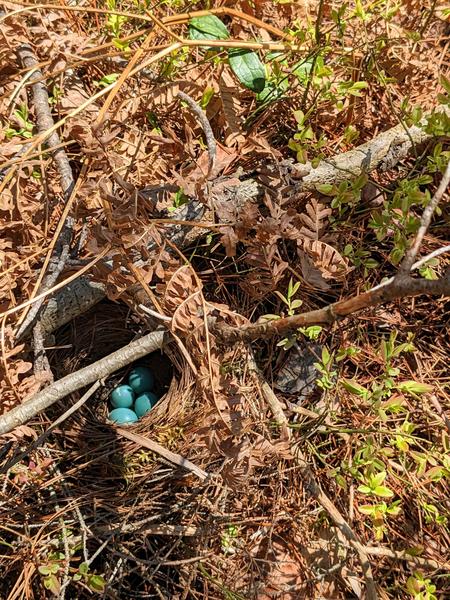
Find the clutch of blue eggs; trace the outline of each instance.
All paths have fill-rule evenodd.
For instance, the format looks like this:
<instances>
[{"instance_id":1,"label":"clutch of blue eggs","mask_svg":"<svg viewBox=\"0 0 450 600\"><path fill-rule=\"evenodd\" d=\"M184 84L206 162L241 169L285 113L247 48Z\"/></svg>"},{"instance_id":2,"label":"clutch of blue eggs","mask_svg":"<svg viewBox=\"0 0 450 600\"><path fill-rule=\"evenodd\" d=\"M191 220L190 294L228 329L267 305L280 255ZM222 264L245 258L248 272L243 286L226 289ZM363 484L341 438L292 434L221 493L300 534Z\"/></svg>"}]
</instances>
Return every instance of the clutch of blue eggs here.
<instances>
[{"instance_id":1,"label":"clutch of blue eggs","mask_svg":"<svg viewBox=\"0 0 450 600\"><path fill-rule=\"evenodd\" d=\"M109 419L116 424L131 424L136 422L142 417L149 412L158 401L158 396L153 392L155 383L152 371L146 367L136 366L130 372L128 378L128 384L122 384L115 388L111 393L110 398L110 402L113 408L109 414Z\"/></svg>"}]
</instances>

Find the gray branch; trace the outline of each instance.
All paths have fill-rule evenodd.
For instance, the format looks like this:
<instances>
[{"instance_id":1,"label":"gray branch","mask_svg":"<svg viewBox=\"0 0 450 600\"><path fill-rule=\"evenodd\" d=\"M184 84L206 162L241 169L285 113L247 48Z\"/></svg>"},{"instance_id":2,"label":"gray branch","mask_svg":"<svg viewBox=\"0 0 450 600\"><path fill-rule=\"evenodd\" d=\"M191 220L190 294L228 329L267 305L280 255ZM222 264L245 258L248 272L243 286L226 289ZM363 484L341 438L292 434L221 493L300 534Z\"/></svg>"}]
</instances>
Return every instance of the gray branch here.
<instances>
[{"instance_id":1,"label":"gray branch","mask_svg":"<svg viewBox=\"0 0 450 600\"><path fill-rule=\"evenodd\" d=\"M165 331L154 331L103 358L98 361L62 378L20 405L0 417L0 435L4 434L25 423L50 406L72 393L108 376L140 358L163 347L169 339Z\"/></svg>"}]
</instances>

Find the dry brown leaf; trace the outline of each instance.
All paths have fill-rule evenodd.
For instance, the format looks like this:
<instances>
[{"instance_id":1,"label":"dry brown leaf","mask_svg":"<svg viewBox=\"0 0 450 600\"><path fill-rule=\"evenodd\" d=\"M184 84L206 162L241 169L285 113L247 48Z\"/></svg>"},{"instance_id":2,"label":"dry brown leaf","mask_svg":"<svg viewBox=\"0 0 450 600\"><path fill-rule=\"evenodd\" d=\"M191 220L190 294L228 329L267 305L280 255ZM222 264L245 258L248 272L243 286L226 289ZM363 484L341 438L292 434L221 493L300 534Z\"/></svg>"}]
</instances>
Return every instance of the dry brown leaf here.
<instances>
[{"instance_id":1,"label":"dry brown leaf","mask_svg":"<svg viewBox=\"0 0 450 600\"><path fill-rule=\"evenodd\" d=\"M170 314L173 314L178 307L192 294L198 291L200 291L191 267L188 265L183 265L173 273L166 287L164 302L166 308Z\"/></svg>"},{"instance_id":2,"label":"dry brown leaf","mask_svg":"<svg viewBox=\"0 0 450 600\"><path fill-rule=\"evenodd\" d=\"M348 274L350 270L347 259L342 256L336 249L322 241L305 238L299 242L301 247L312 259L316 267L320 270L323 277L327 279L341 280Z\"/></svg>"},{"instance_id":3,"label":"dry brown leaf","mask_svg":"<svg viewBox=\"0 0 450 600\"><path fill-rule=\"evenodd\" d=\"M204 324L203 317L201 291L196 291L183 301L176 310L172 317L171 326L172 330L179 335L185 335L196 330Z\"/></svg>"},{"instance_id":4,"label":"dry brown leaf","mask_svg":"<svg viewBox=\"0 0 450 600\"><path fill-rule=\"evenodd\" d=\"M203 91L203 87L195 82L184 80L175 82L171 82L164 85L159 84L152 90L146 93L145 98L149 105L158 106L168 106L175 101L179 101L177 94L181 91L189 95L194 97Z\"/></svg>"},{"instance_id":5,"label":"dry brown leaf","mask_svg":"<svg viewBox=\"0 0 450 600\"><path fill-rule=\"evenodd\" d=\"M300 230L300 233L304 236L316 240L320 239L322 233L329 223L324 220L332 213L331 208L324 206L321 202L314 198L312 198L305 208L305 212L299 216L303 225Z\"/></svg>"},{"instance_id":6,"label":"dry brown leaf","mask_svg":"<svg viewBox=\"0 0 450 600\"><path fill-rule=\"evenodd\" d=\"M245 143L245 137L242 132L242 118L240 115L240 104L237 96L238 90L231 76L224 71L221 75L219 85L220 95L222 102L223 110L226 118L227 132L225 143L228 147L237 144Z\"/></svg>"}]
</instances>

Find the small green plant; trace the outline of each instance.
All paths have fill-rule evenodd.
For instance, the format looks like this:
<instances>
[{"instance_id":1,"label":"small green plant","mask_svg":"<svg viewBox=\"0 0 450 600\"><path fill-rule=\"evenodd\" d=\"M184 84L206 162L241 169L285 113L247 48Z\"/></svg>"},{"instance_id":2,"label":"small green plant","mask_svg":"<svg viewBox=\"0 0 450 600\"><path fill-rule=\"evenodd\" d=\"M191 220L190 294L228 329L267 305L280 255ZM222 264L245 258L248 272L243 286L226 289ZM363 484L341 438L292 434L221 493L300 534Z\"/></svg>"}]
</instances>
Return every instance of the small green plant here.
<instances>
[{"instance_id":1,"label":"small green plant","mask_svg":"<svg viewBox=\"0 0 450 600\"><path fill-rule=\"evenodd\" d=\"M409 577L407 581L406 587L406 591L410 594L413 600L437 600L436 591L436 586L432 584L431 579L425 578L423 574L419 572L415 572L414 575Z\"/></svg>"},{"instance_id":2,"label":"small green plant","mask_svg":"<svg viewBox=\"0 0 450 600\"><path fill-rule=\"evenodd\" d=\"M15 136L20 136L26 139L30 139L33 135L33 131L34 125L29 119L29 113L28 108L26 104L22 104L18 109L14 111L14 116L17 123L17 127L15 128L10 126L6 128L5 134L8 139L10 139Z\"/></svg>"},{"instance_id":3,"label":"small green plant","mask_svg":"<svg viewBox=\"0 0 450 600\"><path fill-rule=\"evenodd\" d=\"M234 525L229 525L222 531L221 540L221 549L224 554L231 555L235 554L239 543L237 543L239 540L239 528Z\"/></svg>"},{"instance_id":4,"label":"small green plant","mask_svg":"<svg viewBox=\"0 0 450 600\"><path fill-rule=\"evenodd\" d=\"M179 188L178 191L173 194L173 205L167 209L170 211L168 212L172 212L185 205L189 203L189 198L184 192L182 188Z\"/></svg>"},{"instance_id":5,"label":"small green plant","mask_svg":"<svg viewBox=\"0 0 450 600\"><path fill-rule=\"evenodd\" d=\"M108 87L110 84L115 82L119 78L119 74L117 73L112 73L102 77L100 80L94 80L93 82L97 87L102 88Z\"/></svg>"},{"instance_id":6,"label":"small green plant","mask_svg":"<svg viewBox=\"0 0 450 600\"><path fill-rule=\"evenodd\" d=\"M390 236L393 240L393 249L390 254L390 260L395 265L401 261L408 247L410 237L415 234L419 225L419 218L413 212L414 207L424 208L429 204L431 197L429 190L422 191L422 187L432 182L432 177L428 175L422 175L415 178L406 178L400 181L392 197L383 202L383 208L372 213L369 225L374 231L379 242Z\"/></svg>"},{"instance_id":7,"label":"small green plant","mask_svg":"<svg viewBox=\"0 0 450 600\"><path fill-rule=\"evenodd\" d=\"M126 41L120 39L124 25L128 20L126 16L114 14L108 14L106 21L106 29L108 33L113 39L114 46L126 54L131 52L130 43L127 39ZM117 6L116 0L107 0L107 8L112 11L119 10Z\"/></svg>"},{"instance_id":8,"label":"small green plant","mask_svg":"<svg viewBox=\"0 0 450 600\"><path fill-rule=\"evenodd\" d=\"M352 181L342 181L339 185L331 184L324 184L317 186L318 191L326 195L334 198L331 202L331 206L333 209L337 209L338 217L340 220L349 209L354 207L360 202L362 190L368 181L368 176L364 173ZM332 223L337 220L335 217L329 219Z\"/></svg>"},{"instance_id":9,"label":"small green plant","mask_svg":"<svg viewBox=\"0 0 450 600\"><path fill-rule=\"evenodd\" d=\"M287 316L293 316L298 308L302 305L302 301L299 299L294 299L294 297L298 291L301 285L298 280L294 285L292 277L289 282L287 292L285 297L280 291L275 291L275 293L282 301L287 307Z\"/></svg>"},{"instance_id":10,"label":"small green plant","mask_svg":"<svg viewBox=\"0 0 450 600\"><path fill-rule=\"evenodd\" d=\"M438 508L434 504L422 502L421 506L424 516L426 524L435 523L442 526L447 526L448 520L447 516L440 513Z\"/></svg>"},{"instance_id":11,"label":"small green plant","mask_svg":"<svg viewBox=\"0 0 450 600\"><path fill-rule=\"evenodd\" d=\"M304 112L300 110L295 110L293 113L295 119L297 123L297 131L288 143L288 147L296 153L296 158L299 163L305 163L308 159L308 150L313 149L316 154L313 166L317 166L320 160L324 156L320 153L320 149L326 146L327 140L322 134L318 140L317 140L314 132L311 126L306 123L308 119Z\"/></svg>"},{"instance_id":12,"label":"small green plant","mask_svg":"<svg viewBox=\"0 0 450 600\"><path fill-rule=\"evenodd\" d=\"M379 263L375 259L371 258L371 253L368 251L361 248L355 249L352 244L347 244L344 248L343 255L349 259L354 266L358 268L362 267L363 269L364 277L367 277L370 270L375 269L379 267Z\"/></svg>"},{"instance_id":13,"label":"small green plant","mask_svg":"<svg viewBox=\"0 0 450 600\"><path fill-rule=\"evenodd\" d=\"M385 470L373 474L368 472L362 477L363 483L356 489L360 492L364 494L382 497L385 498L389 498L393 496L394 492L389 488L383 484L386 478L387 474Z\"/></svg>"},{"instance_id":14,"label":"small green plant","mask_svg":"<svg viewBox=\"0 0 450 600\"><path fill-rule=\"evenodd\" d=\"M325 390L330 390L334 388L336 384L337 372L336 370L333 370L334 361L334 357L332 353L330 353L327 347L323 346L321 354L321 361L313 364L319 373L320 373L321 377L317 378L316 383L319 387Z\"/></svg>"},{"instance_id":15,"label":"small green plant","mask_svg":"<svg viewBox=\"0 0 450 600\"><path fill-rule=\"evenodd\" d=\"M394 517L399 515L401 511L400 505L400 500L396 500L389 505L383 501L377 504L369 505L362 505L357 508L360 512L369 516L372 522L373 527L376 540L381 541L386 533L387 533L386 522L390 517Z\"/></svg>"},{"instance_id":16,"label":"small green plant","mask_svg":"<svg viewBox=\"0 0 450 600\"><path fill-rule=\"evenodd\" d=\"M109 34L116 38L120 37L122 27L128 18L122 15L112 14L108 14L106 21L106 27ZM116 4L116 0L107 0L107 9L111 11L118 9Z\"/></svg>"},{"instance_id":17,"label":"small green plant","mask_svg":"<svg viewBox=\"0 0 450 600\"><path fill-rule=\"evenodd\" d=\"M45 588L55 594L59 594L61 586L58 576L63 570L63 566L64 554L60 553L53 553L49 557L49 561L46 563L38 567L38 571L43 577L43 584Z\"/></svg>"},{"instance_id":18,"label":"small green plant","mask_svg":"<svg viewBox=\"0 0 450 600\"><path fill-rule=\"evenodd\" d=\"M73 579L75 581L83 581L91 591L100 593L104 592L106 586L106 582L104 578L100 575L90 573L89 569L89 565L86 563L81 563L79 566L78 571L74 574Z\"/></svg>"}]
</instances>

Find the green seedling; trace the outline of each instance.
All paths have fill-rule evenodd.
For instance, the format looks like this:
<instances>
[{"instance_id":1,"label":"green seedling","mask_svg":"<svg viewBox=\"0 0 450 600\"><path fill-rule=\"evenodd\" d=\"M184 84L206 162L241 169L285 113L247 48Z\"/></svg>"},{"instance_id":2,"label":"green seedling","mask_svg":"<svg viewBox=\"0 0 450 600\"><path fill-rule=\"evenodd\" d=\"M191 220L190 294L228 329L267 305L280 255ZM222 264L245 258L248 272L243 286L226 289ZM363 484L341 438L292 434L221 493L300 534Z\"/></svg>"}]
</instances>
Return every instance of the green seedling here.
<instances>
[{"instance_id":1,"label":"green seedling","mask_svg":"<svg viewBox=\"0 0 450 600\"><path fill-rule=\"evenodd\" d=\"M390 517L394 517L399 515L401 511L400 505L400 500L396 500L389 505L383 501L377 504L369 505L362 505L357 508L361 513L369 516L372 522L373 527L376 540L381 541L387 532L386 522L388 521Z\"/></svg>"}]
</instances>

